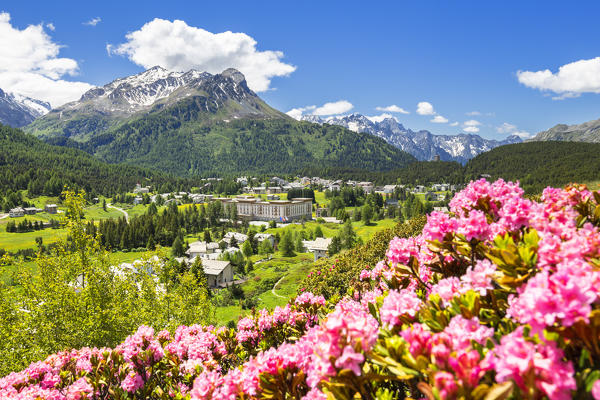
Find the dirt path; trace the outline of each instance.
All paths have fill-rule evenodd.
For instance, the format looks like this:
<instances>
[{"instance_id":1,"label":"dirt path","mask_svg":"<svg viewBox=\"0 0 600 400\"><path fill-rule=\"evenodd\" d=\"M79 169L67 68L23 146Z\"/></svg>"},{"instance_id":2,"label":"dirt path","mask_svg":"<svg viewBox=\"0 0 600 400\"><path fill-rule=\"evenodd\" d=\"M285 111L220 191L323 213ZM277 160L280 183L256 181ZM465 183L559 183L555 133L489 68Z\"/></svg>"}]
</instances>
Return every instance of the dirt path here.
<instances>
[{"instance_id":1,"label":"dirt path","mask_svg":"<svg viewBox=\"0 0 600 400\"><path fill-rule=\"evenodd\" d=\"M107 207L110 208L116 209L117 210L124 214L126 221L129 222L129 217L128 212L120 208L113 206L109 203L107 203Z\"/></svg>"},{"instance_id":2,"label":"dirt path","mask_svg":"<svg viewBox=\"0 0 600 400\"><path fill-rule=\"evenodd\" d=\"M287 298L284 296L278 295L275 291L275 290L277 286L285 277L285 276L281 278L275 283L275 284L272 290L272 294L277 297L282 298Z\"/></svg>"}]
</instances>

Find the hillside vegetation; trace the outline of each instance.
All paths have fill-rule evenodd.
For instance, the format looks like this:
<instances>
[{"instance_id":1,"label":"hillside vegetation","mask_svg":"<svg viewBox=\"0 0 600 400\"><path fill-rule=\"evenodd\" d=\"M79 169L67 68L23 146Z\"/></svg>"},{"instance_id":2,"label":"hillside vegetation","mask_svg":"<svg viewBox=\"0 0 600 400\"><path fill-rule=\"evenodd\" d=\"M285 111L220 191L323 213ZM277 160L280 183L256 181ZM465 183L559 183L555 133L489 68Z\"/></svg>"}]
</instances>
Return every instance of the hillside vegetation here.
<instances>
[{"instance_id":1,"label":"hillside vegetation","mask_svg":"<svg viewBox=\"0 0 600 400\"><path fill-rule=\"evenodd\" d=\"M502 146L481 154L468 162L465 168L465 177L475 177L481 174L489 174L493 179L500 178L507 180L519 180L523 188L530 193L540 193L546 186L563 186L572 182L588 182L600 179L600 144L572 142L552 142L531 142Z\"/></svg>"},{"instance_id":2,"label":"hillside vegetation","mask_svg":"<svg viewBox=\"0 0 600 400\"><path fill-rule=\"evenodd\" d=\"M155 185L161 185L165 184L175 186L183 181L159 172L123 164L111 165L96 159L83 151L71 148L51 145L21 131L7 126L0 125L0 191L27 189L30 195L44 194L49 195L59 195L66 185L77 188L82 188L91 193L113 194L130 190L139 182L151 181Z\"/></svg>"}]
</instances>

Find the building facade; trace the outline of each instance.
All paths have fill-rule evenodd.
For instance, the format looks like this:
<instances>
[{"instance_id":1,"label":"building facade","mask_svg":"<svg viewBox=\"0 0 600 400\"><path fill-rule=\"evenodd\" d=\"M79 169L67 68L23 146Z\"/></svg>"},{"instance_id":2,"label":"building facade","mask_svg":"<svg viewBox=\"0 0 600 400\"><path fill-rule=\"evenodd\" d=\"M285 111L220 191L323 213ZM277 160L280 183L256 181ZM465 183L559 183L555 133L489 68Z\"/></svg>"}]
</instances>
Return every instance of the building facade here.
<instances>
[{"instance_id":1,"label":"building facade","mask_svg":"<svg viewBox=\"0 0 600 400\"><path fill-rule=\"evenodd\" d=\"M308 198L296 198L292 200L284 200L264 201L260 199L252 197L239 197L235 198L223 198L219 199L224 206L231 205L236 205L238 216L245 219L269 221L288 221L302 219L312 219L312 199Z\"/></svg>"}]
</instances>

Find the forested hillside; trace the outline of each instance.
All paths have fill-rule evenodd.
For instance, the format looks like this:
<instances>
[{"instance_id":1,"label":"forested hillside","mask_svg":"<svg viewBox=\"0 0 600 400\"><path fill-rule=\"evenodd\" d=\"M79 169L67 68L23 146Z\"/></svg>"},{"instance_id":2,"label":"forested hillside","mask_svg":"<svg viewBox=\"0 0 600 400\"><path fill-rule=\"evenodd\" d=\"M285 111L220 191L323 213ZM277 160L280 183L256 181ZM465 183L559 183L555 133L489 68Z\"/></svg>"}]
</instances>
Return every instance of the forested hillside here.
<instances>
[{"instance_id":1,"label":"forested hillside","mask_svg":"<svg viewBox=\"0 0 600 400\"><path fill-rule=\"evenodd\" d=\"M161 186L175 190L181 185L189 183L181 179L177 179L162 173L127 165L111 165L97 160L88 154L80 150L47 144L19 130L6 126L0 125L0 190L21 190L28 189L30 195L56 195L60 194L65 185L76 188L84 188L87 192L109 195L130 190L138 183L151 183L156 186Z\"/></svg>"},{"instance_id":2,"label":"forested hillside","mask_svg":"<svg viewBox=\"0 0 600 400\"><path fill-rule=\"evenodd\" d=\"M481 154L468 162L465 168L465 177L472 177L482 174L490 174L493 179L500 178L507 180L519 180L526 191L534 193L540 192L547 186L562 186L571 182L587 182L600 179L600 144L569 142L553 142L531 142L502 146Z\"/></svg>"}]
</instances>

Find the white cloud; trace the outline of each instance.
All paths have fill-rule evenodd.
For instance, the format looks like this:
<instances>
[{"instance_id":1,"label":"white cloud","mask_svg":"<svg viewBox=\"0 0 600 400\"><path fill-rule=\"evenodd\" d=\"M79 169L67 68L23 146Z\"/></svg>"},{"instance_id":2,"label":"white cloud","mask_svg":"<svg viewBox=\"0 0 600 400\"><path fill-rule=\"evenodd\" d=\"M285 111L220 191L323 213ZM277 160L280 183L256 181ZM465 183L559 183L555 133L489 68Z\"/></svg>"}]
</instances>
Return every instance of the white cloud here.
<instances>
[{"instance_id":1,"label":"white cloud","mask_svg":"<svg viewBox=\"0 0 600 400\"><path fill-rule=\"evenodd\" d=\"M496 128L496 131L503 134L512 132L518 129L517 128L515 125L505 122L502 125Z\"/></svg>"},{"instance_id":2,"label":"white cloud","mask_svg":"<svg viewBox=\"0 0 600 400\"><path fill-rule=\"evenodd\" d=\"M505 122L503 124L495 128L498 133L505 134L515 135L522 138L526 138L531 137L531 133L524 131L519 131L516 125Z\"/></svg>"},{"instance_id":3,"label":"white cloud","mask_svg":"<svg viewBox=\"0 0 600 400\"><path fill-rule=\"evenodd\" d=\"M55 27L53 23L47 23L46 26L50 31L54 31L55 29Z\"/></svg>"},{"instance_id":4,"label":"white cloud","mask_svg":"<svg viewBox=\"0 0 600 400\"><path fill-rule=\"evenodd\" d=\"M419 102L417 106L417 113L420 115L434 115L436 114L434 110L434 108L432 104L428 102Z\"/></svg>"},{"instance_id":5,"label":"white cloud","mask_svg":"<svg viewBox=\"0 0 600 400\"><path fill-rule=\"evenodd\" d=\"M465 115L470 116L481 116L482 114L481 112L477 111L473 111L465 113Z\"/></svg>"},{"instance_id":6,"label":"white cloud","mask_svg":"<svg viewBox=\"0 0 600 400\"><path fill-rule=\"evenodd\" d=\"M353 107L352 103L351 103L346 100L338 100L340 101L326 103L323 105L315 109L311 114L321 116L326 115L335 115L344 113L351 110Z\"/></svg>"},{"instance_id":7,"label":"white cloud","mask_svg":"<svg viewBox=\"0 0 600 400\"><path fill-rule=\"evenodd\" d=\"M308 111L316 109L316 105L310 105L312 106L308 106L299 108L294 108L288 111L286 114L293 118L299 121L306 111Z\"/></svg>"},{"instance_id":8,"label":"white cloud","mask_svg":"<svg viewBox=\"0 0 600 400\"><path fill-rule=\"evenodd\" d=\"M528 87L540 90L553 92L560 95L552 98L556 100L573 97L577 97L583 93L600 93L600 56L596 58L572 62L559 67L558 72L554 73L548 69L537 71L517 71L517 77L519 82Z\"/></svg>"},{"instance_id":9,"label":"white cloud","mask_svg":"<svg viewBox=\"0 0 600 400\"><path fill-rule=\"evenodd\" d=\"M84 82L73 82L62 79L63 77L76 75L78 71L78 63L74 59L58 57L61 46L53 42L51 38L44 30L43 24L30 25L21 31L10 24L10 13L0 13L0 73L0 88L8 92L14 92L45 101L50 102L53 107L78 99L82 94L94 86Z\"/></svg>"},{"instance_id":10,"label":"white cloud","mask_svg":"<svg viewBox=\"0 0 600 400\"><path fill-rule=\"evenodd\" d=\"M388 113L382 113L382 114L375 116L366 116L366 118L373 122L380 122L384 120L385 119L391 118L397 121L398 121L398 119L392 115Z\"/></svg>"},{"instance_id":11,"label":"white cloud","mask_svg":"<svg viewBox=\"0 0 600 400\"><path fill-rule=\"evenodd\" d=\"M479 121L475 120L468 120L463 123L463 125L467 127L472 126L479 126L482 124Z\"/></svg>"},{"instance_id":12,"label":"white cloud","mask_svg":"<svg viewBox=\"0 0 600 400\"><path fill-rule=\"evenodd\" d=\"M448 121L448 119L440 115L436 115L433 119L430 120L430 122L437 123L447 123Z\"/></svg>"},{"instance_id":13,"label":"white cloud","mask_svg":"<svg viewBox=\"0 0 600 400\"><path fill-rule=\"evenodd\" d=\"M229 31L216 34L203 29L187 25L185 21L177 20L171 21L157 18L142 26L140 29L127 34L125 43L115 46L107 45L108 52L126 56L134 63L147 68L159 65L167 69L184 71L195 69L212 73L219 73L228 68L236 68L245 75L250 88L258 92L269 90L272 77L289 76L297 67L280 61L285 55L280 51L258 51L256 40L244 33L236 33Z\"/></svg>"},{"instance_id":14,"label":"white cloud","mask_svg":"<svg viewBox=\"0 0 600 400\"><path fill-rule=\"evenodd\" d=\"M94 26L95 26L100 22L102 21L100 17L97 17L83 23L83 25Z\"/></svg>"},{"instance_id":15,"label":"white cloud","mask_svg":"<svg viewBox=\"0 0 600 400\"><path fill-rule=\"evenodd\" d=\"M480 129L478 127L474 126L468 126L464 128L463 127L463 131L467 132L468 133L475 133L479 132Z\"/></svg>"},{"instance_id":16,"label":"white cloud","mask_svg":"<svg viewBox=\"0 0 600 400\"><path fill-rule=\"evenodd\" d=\"M448 125L455 127L453 126L457 126L460 124L456 121L451 123Z\"/></svg>"},{"instance_id":17,"label":"white cloud","mask_svg":"<svg viewBox=\"0 0 600 400\"><path fill-rule=\"evenodd\" d=\"M376 107L376 110L379 111L388 112L392 112L404 114L409 114L409 111L407 111L404 109L396 105L389 105L391 106L381 107Z\"/></svg>"}]
</instances>

